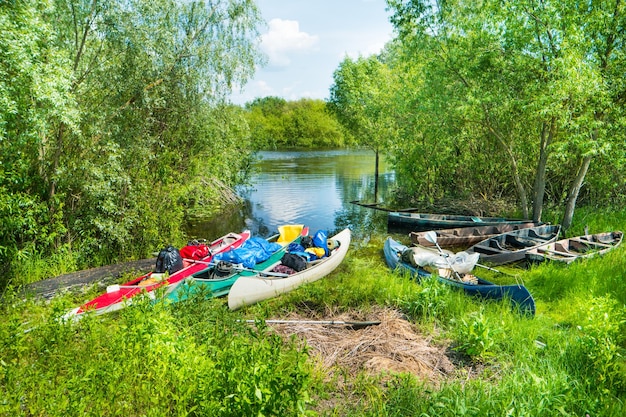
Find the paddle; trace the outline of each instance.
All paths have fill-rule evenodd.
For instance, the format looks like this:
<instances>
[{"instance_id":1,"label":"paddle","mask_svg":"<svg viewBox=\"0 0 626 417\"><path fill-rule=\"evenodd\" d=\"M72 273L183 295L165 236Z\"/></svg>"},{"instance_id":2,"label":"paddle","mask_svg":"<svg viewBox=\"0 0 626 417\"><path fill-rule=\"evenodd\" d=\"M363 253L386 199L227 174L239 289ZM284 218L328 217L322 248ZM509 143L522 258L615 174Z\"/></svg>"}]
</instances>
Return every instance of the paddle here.
<instances>
[{"instance_id":1,"label":"paddle","mask_svg":"<svg viewBox=\"0 0 626 417\"><path fill-rule=\"evenodd\" d=\"M427 241L431 243L436 245L442 256L447 260L448 264L455 273L458 278L459 275L452 267L446 255L438 244L437 241L437 237L436 232L432 231L428 231L424 236ZM482 268L498 273L518 278L517 276L501 271L497 269L493 268L477 263L475 265Z\"/></svg>"},{"instance_id":2,"label":"paddle","mask_svg":"<svg viewBox=\"0 0 626 417\"><path fill-rule=\"evenodd\" d=\"M459 281L461 281L459 274L455 271L448 259L447 256L440 247L437 242L437 234L433 231L429 231L424 236L427 241L433 244L435 244L441 254L445 259ZM517 276L505 273L494 268L491 268L477 263L476 265L495 272L515 277L516 281L519 280ZM519 282L516 284L520 285Z\"/></svg>"},{"instance_id":3,"label":"paddle","mask_svg":"<svg viewBox=\"0 0 626 417\"><path fill-rule=\"evenodd\" d=\"M380 321L346 321L330 320L326 321L304 320L264 320L265 323L270 324L308 324L331 325L344 325L356 329L380 324ZM246 320L246 322L252 324L256 322L255 320Z\"/></svg>"},{"instance_id":4,"label":"paddle","mask_svg":"<svg viewBox=\"0 0 626 417\"><path fill-rule=\"evenodd\" d=\"M457 280L461 281L462 280L459 274L454 268L448 258L448 255L443 252L437 241L437 236L436 232L432 231L427 231L424 237L427 241L435 245L438 249L441 255L446 261L448 265L453 272Z\"/></svg>"},{"instance_id":5,"label":"paddle","mask_svg":"<svg viewBox=\"0 0 626 417\"><path fill-rule=\"evenodd\" d=\"M246 268L241 265L233 265L233 269L239 270L240 271L244 271L255 272L255 273L269 276L282 277L288 277L290 274L276 272L266 271L260 271L250 268ZM209 266L216 266L217 264L213 262L209 262L191 259L184 259L184 261L203 264Z\"/></svg>"},{"instance_id":6,"label":"paddle","mask_svg":"<svg viewBox=\"0 0 626 417\"><path fill-rule=\"evenodd\" d=\"M489 267L481 264L476 263L475 265L482 268L498 273L504 274L505 275L514 276L516 275L509 274L494 268Z\"/></svg>"}]
</instances>

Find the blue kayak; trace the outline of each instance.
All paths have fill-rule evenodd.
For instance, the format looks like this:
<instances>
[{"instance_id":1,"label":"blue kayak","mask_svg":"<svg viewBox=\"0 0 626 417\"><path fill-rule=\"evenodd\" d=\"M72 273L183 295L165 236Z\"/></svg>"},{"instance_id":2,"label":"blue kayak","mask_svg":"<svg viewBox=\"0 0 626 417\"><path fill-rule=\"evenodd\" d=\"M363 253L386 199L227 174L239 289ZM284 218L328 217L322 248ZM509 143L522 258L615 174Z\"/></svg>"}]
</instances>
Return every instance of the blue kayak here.
<instances>
[{"instance_id":1,"label":"blue kayak","mask_svg":"<svg viewBox=\"0 0 626 417\"><path fill-rule=\"evenodd\" d=\"M477 283L468 283L438 276L439 281L451 286L462 289L468 294L495 300L510 299L515 306L524 314L535 315L535 302L532 296L526 287L520 284L506 285L498 285L477 277ZM384 253L387 265L393 270L399 270L407 272L418 281L424 278L428 278L433 275L425 270L403 261L400 256L408 247L388 237L384 245Z\"/></svg>"}]
</instances>

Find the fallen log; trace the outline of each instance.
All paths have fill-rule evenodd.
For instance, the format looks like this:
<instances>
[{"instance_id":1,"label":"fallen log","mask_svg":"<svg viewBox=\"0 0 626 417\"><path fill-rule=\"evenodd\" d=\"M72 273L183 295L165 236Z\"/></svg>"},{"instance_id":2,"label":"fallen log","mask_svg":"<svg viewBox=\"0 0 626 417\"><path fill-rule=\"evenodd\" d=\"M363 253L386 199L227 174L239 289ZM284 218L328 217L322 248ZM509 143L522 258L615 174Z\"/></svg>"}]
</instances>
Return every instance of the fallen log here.
<instances>
[{"instance_id":1,"label":"fallen log","mask_svg":"<svg viewBox=\"0 0 626 417\"><path fill-rule=\"evenodd\" d=\"M140 260L93 268L72 273L65 274L52 278L39 281L26 285L23 289L25 293L46 298L50 298L54 296L57 291L74 289L85 286L97 283L105 287L113 282L123 274L132 271L137 271L138 275L153 270L156 262L156 257Z\"/></svg>"}]
</instances>

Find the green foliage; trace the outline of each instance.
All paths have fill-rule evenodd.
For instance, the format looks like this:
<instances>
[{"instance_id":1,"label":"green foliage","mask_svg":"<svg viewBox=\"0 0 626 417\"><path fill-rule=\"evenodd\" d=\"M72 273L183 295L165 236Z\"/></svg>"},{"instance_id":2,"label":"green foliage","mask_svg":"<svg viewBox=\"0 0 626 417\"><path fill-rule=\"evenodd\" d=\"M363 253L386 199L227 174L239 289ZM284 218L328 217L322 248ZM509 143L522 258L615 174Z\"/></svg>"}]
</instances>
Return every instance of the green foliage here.
<instances>
[{"instance_id":1,"label":"green foliage","mask_svg":"<svg viewBox=\"0 0 626 417\"><path fill-rule=\"evenodd\" d=\"M346 57L334 73L329 102L329 108L347 130L356 138L358 144L380 152L387 143L397 138L396 115L393 99L396 90L402 88L398 82L396 75L384 61L382 57L372 56L367 58L360 57L356 60Z\"/></svg>"},{"instance_id":2,"label":"green foliage","mask_svg":"<svg viewBox=\"0 0 626 417\"><path fill-rule=\"evenodd\" d=\"M483 360L488 359L495 355L494 348L498 330L498 326L490 322L481 311L480 313L473 313L460 319L459 323L455 326L457 333L457 339L458 345L456 349L463 352L473 358Z\"/></svg>"},{"instance_id":3,"label":"green foliage","mask_svg":"<svg viewBox=\"0 0 626 417\"><path fill-rule=\"evenodd\" d=\"M434 278L432 279L425 279L421 281L419 286L410 294L404 299L399 302L400 307L405 311L408 316L415 320L419 319L423 320L427 318L431 318L441 320L447 315L450 307L449 303L451 288Z\"/></svg>"},{"instance_id":4,"label":"green foliage","mask_svg":"<svg viewBox=\"0 0 626 417\"><path fill-rule=\"evenodd\" d=\"M222 190L242 182L249 167L250 142L245 120L238 108L223 104L233 85L245 83L262 59L258 51L260 16L255 3L244 0L225 0L216 2L138 1L74 1L6 2L0 10L0 181L0 263L7 268L0 279L0 288L13 276L19 264L50 256L61 249L71 251L78 267L105 264L117 259L143 257L166 242L182 242L185 212L196 202L210 211L221 205L214 184L219 183Z\"/></svg>"},{"instance_id":5,"label":"green foliage","mask_svg":"<svg viewBox=\"0 0 626 417\"><path fill-rule=\"evenodd\" d=\"M625 364L621 354L624 349L619 347L624 341L623 333L625 328L626 320L623 310L614 299L606 297L598 297L590 300L588 309L582 319L581 325L577 326L578 331L568 352L569 364L573 367L573 371L580 373L582 379L588 384L590 389L598 390L602 396L610 396L615 392L625 392L626 388L624 377Z\"/></svg>"},{"instance_id":6,"label":"green foliage","mask_svg":"<svg viewBox=\"0 0 626 417\"><path fill-rule=\"evenodd\" d=\"M50 2L27 3L23 2L6 2L0 10L0 196L0 262L3 266L3 277L11 276L11 260L22 261L42 249L50 249L67 231L58 212L59 200L52 199L47 203L41 189L42 179L38 170L41 147L50 128L61 121L74 129L76 121L76 111L73 99L69 94L70 76L62 70L66 62L58 50L49 40L54 29L42 18L51 6Z\"/></svg>"},{"instance_id":7,"label":"green foliage","mask_svg":"<svg viewBox=\"0 0 626 417\"><path fill-rule=\"evenodd\" d=\"M289 102L277 97L265 97L246 104L246 119L250 127L253 145L255 149L270 149L296 147L307 148L335 148L345 146L346 142L342 128L334 116L328 112L326 103L321 100L305 99Z\"/></svg>"},{"instance_id":8,"label":"green foliage","mask_svg":"<svg viewBox=\"0 0 626 417\"><path fill-rule=\"evenodd\" d=\"M104 320L87 316L79 324L63 323L57 319L67 306L67 300L57 300L42 315L40 306L30 301L24 303L14 300L11 306L4 305L2 309L7 319L0 326L0 345L3 353L0 363L0 390L3 400L0 404L0 415L44 414L52 416L71 415L211 415L222 416L277 415L302 415L308 400L307 391L310 381L306 350L292 342L271 334L267 328L250 326L224 314L222 307L216 304L202 310L173 312L163 303L151 303L148 299ZM189 322L203 326L203 332L194 331ZM22 324L24 316L32 318L26 327Z\"/></svg>"},{"instance_id":9,"label":"green foliage","mask_svg":"<svg viewBox=\"0 0 626 417\"><path fill-rule=\"evenodd\" d=\"M515 2L491 1L472 3L454 1L439 3L424 1L388 0L392 21L400 36L386 47L386 62L394 76L402 77L403 83L390 102L399 115L397 121L400 134L389 147L395 158L401 188L426 199L481 197L515 199L523 216L530 216L528 209L532 205L532 217L540 220L544 203L565 206L562 222L567 229L578 200L602 205L622 196L624 115L622 102L624 59L621 5L614 2L598 3L581 9L576 1L534 3L522 6ZM348 86L355 94L361 86Z\"/></svg>"}]
</instances>

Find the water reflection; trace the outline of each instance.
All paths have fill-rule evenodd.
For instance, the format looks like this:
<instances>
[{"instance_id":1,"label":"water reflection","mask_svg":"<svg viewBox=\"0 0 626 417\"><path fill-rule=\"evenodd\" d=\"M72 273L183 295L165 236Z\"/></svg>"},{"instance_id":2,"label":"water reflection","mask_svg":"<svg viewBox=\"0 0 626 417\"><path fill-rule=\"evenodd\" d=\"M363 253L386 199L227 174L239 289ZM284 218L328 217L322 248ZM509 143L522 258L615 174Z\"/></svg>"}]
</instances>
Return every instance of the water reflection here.
<instances>
[{"instance_id":1,"label":"water reflection","mask_svg":"<svg viewBox=\"0 0 626 417\"><path fill-rule=\"evenodd\" d=\"M188 231L191 236L213 238L231 231L250 229L254 235L265 237L275 232L280 225L294 223L306 224L314 231L324 229L331 233L350 226L355 238L364 237L372 233L386 231L386 213L354 205L349 201L357 200L373 202L374 184L375 154L370 150L332 150L328 151L283 151L261 152L255 167L257 174L251 179L251 185L238 191L246 202L240 207L236 207L213 219L204 219L191 224ZM395 183L395 176L388 163L382 158L379 176L379 201L384 200Z\"/></svg>"}]
</instances>

